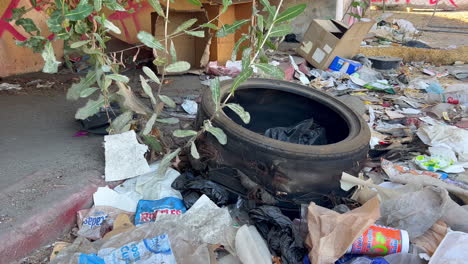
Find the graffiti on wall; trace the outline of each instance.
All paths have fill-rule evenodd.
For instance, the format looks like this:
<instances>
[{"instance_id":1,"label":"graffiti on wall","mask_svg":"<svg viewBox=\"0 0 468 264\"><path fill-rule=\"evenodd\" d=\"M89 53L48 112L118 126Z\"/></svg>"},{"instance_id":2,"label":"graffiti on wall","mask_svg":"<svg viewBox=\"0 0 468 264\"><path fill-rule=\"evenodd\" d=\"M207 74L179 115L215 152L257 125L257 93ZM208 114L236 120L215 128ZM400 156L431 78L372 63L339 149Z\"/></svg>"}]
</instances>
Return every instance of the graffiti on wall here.
<instances>
[{"instance_id":1,"label":"graffiti on wall","mask_svg":"<svg viewBox=\"0 0 468 264\"><path fill-rule=\"evenodd\" d=\"M381 3L384 1L388 4L397 4L395 5L402 4L411 4L420 5L431 6L435 5L439 1L439 4L447 4L454 7L458 7L457 2L456 0L375 0L371 0L372 3Z\"/></svg>"}]
</instances>

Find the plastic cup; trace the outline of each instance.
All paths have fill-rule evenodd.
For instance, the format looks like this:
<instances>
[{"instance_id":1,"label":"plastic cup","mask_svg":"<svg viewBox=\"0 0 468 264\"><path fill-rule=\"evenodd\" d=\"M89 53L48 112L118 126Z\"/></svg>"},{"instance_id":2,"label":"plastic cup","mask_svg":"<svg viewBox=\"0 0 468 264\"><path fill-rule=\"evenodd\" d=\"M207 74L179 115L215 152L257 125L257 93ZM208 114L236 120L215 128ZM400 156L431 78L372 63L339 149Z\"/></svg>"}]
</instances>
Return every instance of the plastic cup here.
<instances>
[{"instance_id":1,"label":"plastic cup","mask_svg":"<svg viewBox=\"0 0 468 264\"><path fill-rule=\"evenodd\" d=\"M408 253L409 249L409 237L407 231L403 230L396 229L388 227L376 225L372 225L349 247L346 253L368 255L378 255L382 256L397 253Z\"/></svg>"}]
</instances>

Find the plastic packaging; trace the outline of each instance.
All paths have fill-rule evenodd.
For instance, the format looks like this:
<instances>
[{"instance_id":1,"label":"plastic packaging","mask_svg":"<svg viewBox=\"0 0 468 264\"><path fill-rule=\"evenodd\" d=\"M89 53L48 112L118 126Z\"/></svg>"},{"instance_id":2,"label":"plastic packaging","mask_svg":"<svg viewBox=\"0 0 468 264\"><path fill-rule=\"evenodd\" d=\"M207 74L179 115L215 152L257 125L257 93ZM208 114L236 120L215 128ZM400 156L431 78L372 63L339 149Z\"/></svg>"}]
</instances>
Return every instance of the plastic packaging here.
<instances>
[{"instance_id":1,"label":"plastic packaging","mask_svg":"<svg viewBox=\"0 0 468 264\"><path fill-rule=\"evenodd\" d=\"M425 101L428 103L441 103L439 102L454 104L467 104L468 102L468 91L461 91L459 92L447 92L440 94L427 94L426 97Z\"/></svg>"},{"instance_id":2,"label":"plastic packaging","mask_svg":"<svg viewBox=\"0 0 468 264\"><path fill-rule=\"evenodd\" d=\"M179 215L186 212L186 209L182 200L178 198L172 197L167 197L162 199L154 201L140 200L138 204L137 209L135 216L135 225L138 225L150 222L154 222L157 219L158 215Z\"/></svg>"},{"instance_id":3,"label":"plastic packaging","mask_svg":"<svg viewBox=\"0 0 468 264\"><path fill-rule=\"evenodd\" d=\"M369 255L386 255L403 252L403 253L407 253L409 249L409 238L408 234L405 230L401 230L383 226L376 225L372 225L348 248L347 253Z\"/></svg>"},{"instance_id":4,"label":"plastic packaging","mask_svg":"<svg viewBox=\"0 0 468 264\"><path fill-rule=\"evenodd\" d=\"M315 123L313 119L307 119L293 126L289 127L278 127L270 128L265 131L264 136L272 138L278 140L282 141L296 144L309 145L322 145L327 144L326 132L325 128Z\"/></svg>"},{"instance_id":5,"label":"plastic packaging","mask_svg":"<svg viewBox=\"0 0 468 264\"><path fill-rule=\"evenodd\" d=\"M128 263L141 264L147 263L158 264L177 264L167 235L161 235L151 238L142 240L138 242L131 242L122 246L119 248L106 248L99 250L97 255L86 256L87 258L82 254L80 257L79 264L99 264L103 263L108 264L124 264ZM83 263L82 259L87 261Z\"/></svg>"},{"instance_id":6,"label":"plastic packaging","mask_svg":"<svg viewBox=\"0 0 468 264\"><path fill-rule=\"evenodd\" d=\"M260 235L254 225L253 226L244 225L237 231L235 243L236 249L237 254L242 263L268 264L271 264L271 255L269 251L265 241Z\"/></svg>"},{"instance_id":7,"label":"plastic packaging","mask_svg":"<svg viewBox=\"0 0 468 264\"><path fill-rule=\"evenodd\" d=\"M78 235L85 237L92 240L96 240L102 238L104 234L112 229L113 223L119 214L124 213L130 215L134 215L129 212L126 212L112 207L102 206L97 206L90 209L87 215L83 219L83 221L78 223L79 227Z\"/></svg>"},{"instance_id":8,"label":"plastic packaging","mask_svg":"<svg viewBox=\"0 0 468 264\"><path fill-rule=\"evenodd\" d=\"M444 90L441 85L437 82L432 82L425 88L428 93L436 94L440 94L444 93Z\"/></svg>"}]
</instances>

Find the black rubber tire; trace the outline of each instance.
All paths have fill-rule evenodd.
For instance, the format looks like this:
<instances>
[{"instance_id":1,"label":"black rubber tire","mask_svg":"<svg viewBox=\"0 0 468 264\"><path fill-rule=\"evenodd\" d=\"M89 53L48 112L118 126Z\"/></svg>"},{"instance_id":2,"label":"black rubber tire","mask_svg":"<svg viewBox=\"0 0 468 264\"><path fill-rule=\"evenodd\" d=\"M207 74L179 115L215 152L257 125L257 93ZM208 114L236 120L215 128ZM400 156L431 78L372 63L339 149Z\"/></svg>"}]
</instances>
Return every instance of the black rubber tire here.
<instances>
[{"instance_id":1,"label":"black rubber tire","mask_svg":"<svg viewBox=\"0 0 468 264\"><path fill-rule=\"evenodd\" d=\"M241 170L256 182L266 186L271 192L280 191L290 193L327 192L331 190L338 190L341 173L358 167L358 163L366 158L369 149L370 131L364 120L355 112L340 101L320 91L294 83L284 81L265 79L250 79L240 85L239 89L265 88L279 90L307 97L324 105L340 115L347 123L349 130L348 136L343 140L334 144L310 146L289 143L272 139L249 130L234 122L223 112L217 115L212 121L213 125L222 129L228 137L228 144L224 146L219 145L216 140L209 136L208 144L216 145L221 157L222 163L235 167ZM197 124L201 125L203 121L213 115L215 108L212 98L211 92L208 88L203 95L201 105L197 119ZM248 169L246 163L257 160L264 163L269 170L267 177ZM270 166L278 166L278 162L282 164L281 177L286 177L287 183L278 183L277 175L272 175ZM221 84L221 99L228 94L232 81L226 81ZM235 156L232 161L230 156Z\"/></svg>"}]
</instances>

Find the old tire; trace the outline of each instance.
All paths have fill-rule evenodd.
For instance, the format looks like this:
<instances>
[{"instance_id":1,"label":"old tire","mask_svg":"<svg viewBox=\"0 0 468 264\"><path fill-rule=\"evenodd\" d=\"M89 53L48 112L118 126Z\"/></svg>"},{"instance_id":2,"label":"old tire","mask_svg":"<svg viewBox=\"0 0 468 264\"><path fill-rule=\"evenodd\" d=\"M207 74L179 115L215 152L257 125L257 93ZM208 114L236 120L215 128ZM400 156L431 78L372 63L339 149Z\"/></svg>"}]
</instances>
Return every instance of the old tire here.
<instances>
[{"instance_id":1,"label":"old tire","mask_svg":"<svg viewBox=\"0 0 468 264\"><path fill-rule=\"evenodd\" d=\"M208 160L217 165L233 167L241 171L273 194L281 193L292 199L310 197L315 197L339 190L339 181L343 171L356 172L359 166L359 162L365 159L367 155L370 136L369 128L363 119L350 108L338 100L324 93L308 87L284 81L264 79L249 79L238 88L234 100L249 102L244 104L240 103L252 115L251 126L243 125L239 118L227 108L212 119L213 125L220 128L226 133L228 140L227 144L223 146L218 143L215 138L208 134L202 142L207 149L211 149ZM300 112L306 112L304 116L311 114L318 122L322 122L329 132L332 144L310 146L289 143L272 139L261 135L262 131L268 124L268 120L277 118L279 123L285 123L299 115L304 115ZM210 91L208 88L203 94L201 106L197 118L197 124L201 126L203 121L214 114L215 108ZM259 119L255 115L257 106L263 102L265 106L264 111L274 111ZM221 98L226 98L233 81L228 81L221 84ZM255 124L261 124L262 128L255 127ZM245 99L241 99L245 92ZM280 117L284 114L290 116ZM291 101L291 106L286 105ZM255 100L260 101L256 105Z\"/></svg>"}]
</instances>

